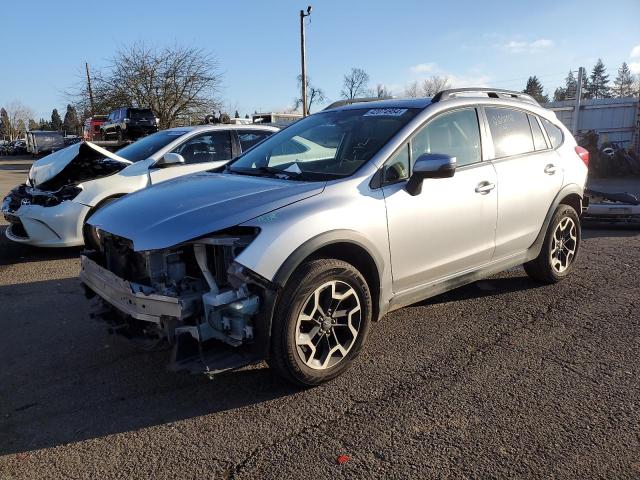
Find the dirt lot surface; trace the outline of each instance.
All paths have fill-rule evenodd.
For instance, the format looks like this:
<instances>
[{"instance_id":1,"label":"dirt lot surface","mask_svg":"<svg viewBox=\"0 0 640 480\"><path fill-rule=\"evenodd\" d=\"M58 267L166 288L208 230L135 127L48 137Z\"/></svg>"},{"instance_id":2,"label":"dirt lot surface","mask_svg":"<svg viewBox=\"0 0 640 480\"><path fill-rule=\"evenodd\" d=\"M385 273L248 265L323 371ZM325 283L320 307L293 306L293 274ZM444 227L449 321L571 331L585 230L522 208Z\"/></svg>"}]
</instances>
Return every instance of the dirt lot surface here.
<instances>
[{"instance_id":1,"label":"dirt lot surface","mask_svg":"<svg viewBox=\"0 0 640 480\"><path fill-rule=\"evenodd\" d=\"M327 385L304 391L289 387L262 364L213 379L165 372L166 353L143 354L92 319L77 279L79 250L38 250L10 243L0 230L0 479L37 478L438 478L446 476L480 478L640 478L640 232L627 230L586 231L575 274L556 286L538 286L519 268L389 314L374 327L365 351L347 374ZM0 156L0 195L25 178L29 161L7 164ZM348 462L338 466L336 458L348 454Z\"/></svg>"}]
</instances>

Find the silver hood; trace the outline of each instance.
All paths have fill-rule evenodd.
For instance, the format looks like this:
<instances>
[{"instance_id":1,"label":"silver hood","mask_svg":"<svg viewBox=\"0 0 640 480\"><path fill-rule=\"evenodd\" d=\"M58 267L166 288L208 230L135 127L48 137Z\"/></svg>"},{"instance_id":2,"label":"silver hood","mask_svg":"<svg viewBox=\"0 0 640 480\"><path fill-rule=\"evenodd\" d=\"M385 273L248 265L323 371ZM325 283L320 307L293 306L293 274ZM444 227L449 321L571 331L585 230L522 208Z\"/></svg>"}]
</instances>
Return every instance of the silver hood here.
<instances>
[{"instance_id":1,"label":"silver hood","mask_svg":"<svg viewBox=\"0 0 640 480\"><path fill-rule=\"evenodd\" d=\"M128 195L100 210L89 219L88 223L102 230L132 240L135 251L162 249L237 225L274 210L322 192L326 182L310 183L241 175L209 173L205 172L177 178Z\"/></svg>"},{"instance_id":2,"label":"silver hood","mask_svg":"<svg viewBox=\"0 0 640 480\"><path fill-rule=\"evenodd\" d=\"M85 157L88 153L95 156L96 152L103 157L107 157L129 166L132 162L117 155L90 142L80 142L55 152L42 158L33 163L28 175L29 183L35 187L53 178L57 175L68 165L77 158Z\"/></svg>"}]
</instances>

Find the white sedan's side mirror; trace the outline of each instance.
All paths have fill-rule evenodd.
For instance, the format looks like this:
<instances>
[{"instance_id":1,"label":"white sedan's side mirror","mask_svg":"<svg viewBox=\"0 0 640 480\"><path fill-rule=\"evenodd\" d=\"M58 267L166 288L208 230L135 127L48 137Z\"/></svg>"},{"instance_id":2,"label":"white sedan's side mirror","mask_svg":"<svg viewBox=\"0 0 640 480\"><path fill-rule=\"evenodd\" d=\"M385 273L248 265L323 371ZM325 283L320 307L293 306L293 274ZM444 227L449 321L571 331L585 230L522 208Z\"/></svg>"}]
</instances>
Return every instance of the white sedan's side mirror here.
<instances>
[{"instance_id":1,"label":"white sedan's side mirror","mask_svg":"<svg viewBox=\"0 0 640 480\"><path fill-rule=\"evenodd\" d=\"M159 168L163 168L175 165L184 164L185 160L183 156L179 154L175 153L167 153L155 163L155 167Z\"/></svg>"}]
</instances>

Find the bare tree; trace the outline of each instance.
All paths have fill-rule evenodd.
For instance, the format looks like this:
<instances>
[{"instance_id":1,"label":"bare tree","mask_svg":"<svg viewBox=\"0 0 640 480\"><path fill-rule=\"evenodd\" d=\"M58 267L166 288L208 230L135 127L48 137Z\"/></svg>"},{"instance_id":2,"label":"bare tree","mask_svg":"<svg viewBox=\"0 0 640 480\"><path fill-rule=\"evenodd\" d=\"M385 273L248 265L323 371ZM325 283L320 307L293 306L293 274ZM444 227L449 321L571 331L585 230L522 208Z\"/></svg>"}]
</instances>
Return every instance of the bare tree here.
<instances>
[{"instance_id":1,"label":"bare tree","mask_svg":"<svg viewBox=\"0 0 640 480\"><path fill-rule=\"evenodd\" d=\"M306 76L307 103L307 107L310 113L313 104L316 103L316 104L324 102L326 98L324 91L320 88L312 85L310 82L310 77ZM296 110L302 105L302 101L301 97L296 97L294 100L294 110ZM302 82L302 75L297 76L298 91L300 91Z\"/></svg>"},{"instance_id":2,"label":"bare tree","mask_svg":"<svg viewBox=\"0 0 640 480\"><path fill-rule=\"evenodd\" d=\"M409 98L416 98L418 97L420 93L420 89L417 81L414 81L405 87L404 96L408 97Z\"/></svg>"},{"instance_id":3,"label":"bare tree","mask_svg":"<svg viewBox=\"0 0 640 480\"><path fill-rule=\"evenodd\" d=\"M372 92L375 97L380 98L385 98L390 97L392 96L392 92L383 84L377 84L376 87L376 91Z\"/></svg>"},{"instance_id":4,"label":"bare tree","mask_svg":"<svg viewBox=\"0 0 640 480\"><path fill-rule=\"evenodd\" d=\"M447 77L433 76L423 80L421 87L421 94L426 97L432 97L441 91L452 87Z\"/></svg>"},{"instance_id":5,"label":"bare tree","mask_svg":"<svg viewBox=\"0 0 640 480\"><path fill-rule=\"evenodd\" d=\"M366 95L369 80L369 76L363 69L357 68L352 68L349 74L344 75L343 84L343 88L341 92L342 97L346 99L354 99Z\"/></svg>"},{"instance_id":6,"label":"bare tree","mask_svg":"<svg viewBox=\"0 0 640 480\"><path fill-rule=\"evenodd\" d=\"M95 71L92 83L96 113L106 113L121 106L144 107L151 108L159 119L160 128L168 128L191 118L201 119L220 105L218 97L222 77L217 60L202 49L178 46L159 48L149 47L143 43L137 43L130 47L119 50L111 60L110 65L103 71ZM86 84L83 80L69 95L73 99L78 111L87 112L91 111Z\"/></svg>"},{"instance_id":7,"label":"bare tree","mask_svg":"<svg viewBox=\"0 0 640 480\"><path fill-rule=\"evenodd\" d=\"M33 111L18 101L13 101L3 108L4 111L2 115L3 119L3 135L8 137L8 140L15 140L26 133L26 126L30 120L34 115Z\"/></svg>"}]
</instances>

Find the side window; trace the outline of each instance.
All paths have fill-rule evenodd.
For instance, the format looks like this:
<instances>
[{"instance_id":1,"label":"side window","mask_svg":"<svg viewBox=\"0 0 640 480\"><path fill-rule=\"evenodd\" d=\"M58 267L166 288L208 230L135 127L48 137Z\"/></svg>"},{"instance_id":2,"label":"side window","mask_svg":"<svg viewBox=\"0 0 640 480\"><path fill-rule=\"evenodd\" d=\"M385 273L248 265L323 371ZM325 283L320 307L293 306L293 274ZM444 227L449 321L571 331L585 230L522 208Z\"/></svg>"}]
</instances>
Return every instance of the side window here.
<instances>
[{"instance_id":1,"label":"side window","mask_svg":"<svg viewBox=\"0 0 640 480\"><path fill-rule=\"evenodd\" d=\"M250 130L246 131L242 130L238 130L238 135L242 151L244 152L256 144L260 142L272 134L273 132L262 130Z\"/></svg>"},{"instance_id":2,"label":"side window","mask_svg":"<svg viewBox=\"0 0 640 480\"><path fill-rule=\"evenodd\" d=\"M481 145L479 127L477 114L475 108L469 108L442 114L427 124L411 141L411 154L412 162L425 153L434 153L445 154L456 157L457 167L476 163L481 161Z\"/></svg>"},{"instance_id":3,"label":"side window","mask_svg":"<svg viewBox=\"0 0 640 480\"><path fill-rule=\"evenodd\" d=\"M520 111L507 108L493 108L487 107L485 109L494 145L495 157L500 158L534 151L533 139L526 113Z\"/></svg>"},{"instance_id":4,"label":"side window","mask_svg":"<svg viewBox=\"0 0 640 480\"><path fill-rule=\"evenodd\" d=\"M232 160L231 139L229 131L216 131L202 134L188 140L174 149L172 153L177 153L183 156L186 164L191 164L218 161Z\"/></svg>"},{"instance_id":5,"label":"side window","mask_svg":"<svg viewBox=\"0 0 640 480\"><path fill-rule=\"evenodd\" d=\"M542 130L536 117L532 115L528 115L529 120L533 136L534 146L536 151L543 150L547 149L548 147L544 136Z\"/></svg>"},{"instance_id":6,"label":"side window","mask_svg":"<svg viewBox=\"0 0 640 480\"><path fill-rule=\"evenodd\" d=\"M406 144L394 155L388 160L384 167L384 178L383 182L386 184L393 183L400 180L407 179L409 175L409 144Z\"/></svg>"},{"instance_id":7,"label":"side window","mask_svg":"<svg viewBox=\"0 0 640 480\"><path fill-rule=\"evenodd\" d=\"M561 145L563 141L563 135L561 129L556 126L546 119L542 119L545 130L546 130L552 145L554 149Z\"/></svg>"}]
</instances>

